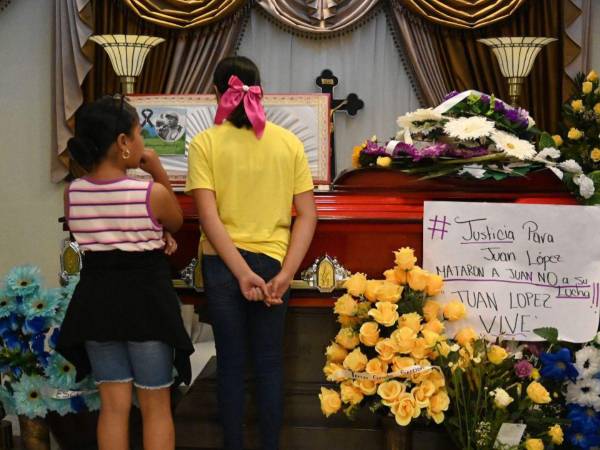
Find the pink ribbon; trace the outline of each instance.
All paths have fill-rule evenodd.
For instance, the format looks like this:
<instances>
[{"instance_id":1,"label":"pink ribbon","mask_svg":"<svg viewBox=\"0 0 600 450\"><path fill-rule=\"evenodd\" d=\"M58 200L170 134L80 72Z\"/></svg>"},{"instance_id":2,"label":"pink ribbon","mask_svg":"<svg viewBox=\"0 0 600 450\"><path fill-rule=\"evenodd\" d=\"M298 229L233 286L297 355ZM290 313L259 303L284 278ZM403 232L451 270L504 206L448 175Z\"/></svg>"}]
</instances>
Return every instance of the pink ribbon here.
<instances>
[{"instance_id":1,"label":"pink ribbon","mask_svg":"<svg viewBox=\"0 0 600 450\"><path fill-rule=\"evenodd\" d=\"M262 88L259 86L246 86L236 75L232 75L227 83L229 87L220 99L215 118L215 124L222 124L243 100L244 109L258 139L260 139L263 134L266 122L265 112L261 102L262 94Z\"/></svg>"}]
</instances>

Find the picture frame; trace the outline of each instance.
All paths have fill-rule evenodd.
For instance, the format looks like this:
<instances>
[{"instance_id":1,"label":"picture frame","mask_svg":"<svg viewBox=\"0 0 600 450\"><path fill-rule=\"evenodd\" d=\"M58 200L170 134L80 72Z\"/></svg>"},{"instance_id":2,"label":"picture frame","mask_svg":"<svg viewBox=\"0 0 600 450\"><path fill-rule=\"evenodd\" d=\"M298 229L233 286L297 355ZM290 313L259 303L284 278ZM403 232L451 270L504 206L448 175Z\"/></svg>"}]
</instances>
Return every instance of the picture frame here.
<instances>
[{"instance_id":1,"label":"picture frame","mask_svg":"<svg viewBox=\"0 0 600 450\"><path fill-rule=\"evenodd\" d=\"M134 95L129 98L129 102L137 109L146 146L153 148L157 151L174 188L181 191L184 187L187 173L187 153L189 144L195 135L214 125L217 102L215 95ZM331 161L330 124L330 95L321 93L309 93L305 94L264 94L263 103L268 120L287 129L296 135L303 143L315 185L328 185L331 181L330 167ZM137 178L149 178L148 174L136 168L131 174Z\"/></svg>"}]
</instances>

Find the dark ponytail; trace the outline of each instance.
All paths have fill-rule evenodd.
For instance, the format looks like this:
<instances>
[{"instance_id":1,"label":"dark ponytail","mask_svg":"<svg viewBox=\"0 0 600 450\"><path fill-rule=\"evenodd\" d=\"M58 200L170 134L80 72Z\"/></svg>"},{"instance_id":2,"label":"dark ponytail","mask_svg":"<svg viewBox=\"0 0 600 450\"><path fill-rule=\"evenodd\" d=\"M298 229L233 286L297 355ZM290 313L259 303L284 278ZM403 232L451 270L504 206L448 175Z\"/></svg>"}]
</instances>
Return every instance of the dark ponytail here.
<instances>
[{"instance_id":1,"label":"dark ponytail","mask_svg":"<svg viewBox=\"0 0 600 450\"><path fill-rule=\"evenodd\" d=\"M139 120L136 110L120 96L105 96L93 102L80 107L75 116L75 136L68 141L67 148L70 155L80 166L89 171L105 158L109 149L121 133L131 135L132 130Z\"/></svg>"},{"instance_id":2,"label":"dark ponytail","mask_svg":"<svg viewBox=\"0 0 600 450\"><path fill-rule=\"evenodd\" d=\"M254 62L248 58L241 56L231 56L223 59L218 63L213 76L213 81L220 94L223 94L228 88L229 79L232 75L236 75L243 83L249 86L260 86L261 83L259 70ZM238 128L251 128L252 126L245 112L242 102L226 119Z\"/></svg>"}]
</instances>

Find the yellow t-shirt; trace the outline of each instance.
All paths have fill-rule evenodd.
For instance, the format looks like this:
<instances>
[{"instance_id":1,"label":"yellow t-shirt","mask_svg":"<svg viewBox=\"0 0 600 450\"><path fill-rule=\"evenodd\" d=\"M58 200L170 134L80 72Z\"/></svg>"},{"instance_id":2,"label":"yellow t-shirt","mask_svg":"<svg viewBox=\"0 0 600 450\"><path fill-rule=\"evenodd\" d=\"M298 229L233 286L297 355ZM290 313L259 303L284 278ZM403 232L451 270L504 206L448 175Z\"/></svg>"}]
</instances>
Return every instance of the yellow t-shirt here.
<instances>
[{"instance_id":1,"label":"yellow t-shirt","mask_svg":"<svg viewBox=\"0 0 600 450\"><path fill-rule=\"evenodd\" d=\"M238 128L226 121L221 125L212 127L194 137L189 146L188 159L188 171L185 193L197 189L209 189L215 192L218 214L228 233L236 246L247 251L266 254L282 262L286 254L289 242L293 196L313 189L314 185L302 143L292 132L267 121L262 139L257 139L252 129ZM203 233L201 242L207 239Z\"/></svg>"}]
</instances>

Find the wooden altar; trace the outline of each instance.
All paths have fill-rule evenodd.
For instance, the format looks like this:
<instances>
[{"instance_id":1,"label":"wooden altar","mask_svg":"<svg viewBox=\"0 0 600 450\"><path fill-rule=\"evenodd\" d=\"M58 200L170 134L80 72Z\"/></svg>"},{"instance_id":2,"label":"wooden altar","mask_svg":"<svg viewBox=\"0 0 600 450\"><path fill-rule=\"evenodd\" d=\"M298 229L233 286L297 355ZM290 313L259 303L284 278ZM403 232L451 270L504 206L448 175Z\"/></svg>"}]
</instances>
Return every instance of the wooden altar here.
<instances>
[{"instance_id":1,"label":"wooden altar","mask_svg":"<svg viewBox=\"0 0 600 450\"><path fill-rule=\"evenodd\" d=\"M342 265L352 272L362 271L371 277L378 277L394 263L392 251L402 246L414 247L420 261L422 256L422 236L423 202L430 200L493 202L536 204L572 204L576 203L560 181L548 170L533 173L526 177L492 181L446 178L423 181L387 169L361 169L342 173L335 181L331 190L315 192L319 219L313 242L301 267L305 270L318 257L328 254L336 257ZM386 443L380 419L364 410L353 422L339 414L327 420L321 413L317 395L322 385L326 385L322 371L325 348L338 331L331 308L338 293L322 294L315 290L299 289L293 291L287 321L285 352L286 384L285 421L281 449L326 449L363 450L395 448ZM221 433L218 425L215 376L216 365L214 359L207 366L177 407L175 413L177 446L181 448L221 448ZM191 198L181 195L179 199L185 214L185 224L176 237L179 243L179 250L173 260L174 275L195 257L199 237L196 212ZM448 450L452 447L440 427L413 427L412 449ZM254 397L251 390L247 397L247 445L253 449L258 448L258 435L255 425ZM202 317L202 295L190 289L180 289L180 296L184 302L197 304Z\"/></svg>"}]
</instances>

